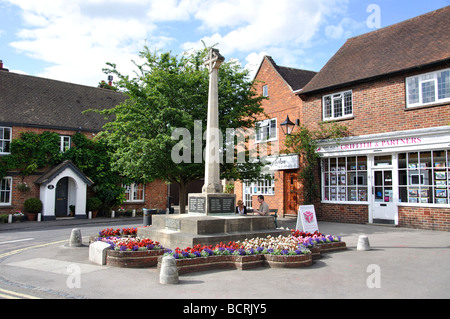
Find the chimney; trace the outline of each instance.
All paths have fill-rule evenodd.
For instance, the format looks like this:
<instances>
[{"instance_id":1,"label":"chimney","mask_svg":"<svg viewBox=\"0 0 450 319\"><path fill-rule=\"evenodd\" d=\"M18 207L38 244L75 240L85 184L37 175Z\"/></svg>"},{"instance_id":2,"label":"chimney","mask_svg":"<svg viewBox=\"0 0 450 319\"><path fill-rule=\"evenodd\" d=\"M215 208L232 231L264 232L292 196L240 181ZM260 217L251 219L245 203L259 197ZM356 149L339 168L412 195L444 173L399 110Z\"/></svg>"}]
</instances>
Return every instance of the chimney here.
<instances>
[{"instance_id":1,"label":"chimney","mask_svg":"<svg viewBox=\"0 0 450 319\"><path fill-rule=\"evenodd\" d=\"M110 75L108 77L108 85L111 86L112 86L113 77L114 76Z\"/></svg>"},{"instance_id":2,"label":"chimney","mask_svg":"<svg viewBox=\"0 0 450 319\"><path fill-rule=\"evenodd\" d=\"M4 61L0 60L0 71L4 71L9 72L9 70L5 68L3 68L3 62Z\"/></svg>"}]
</instances>

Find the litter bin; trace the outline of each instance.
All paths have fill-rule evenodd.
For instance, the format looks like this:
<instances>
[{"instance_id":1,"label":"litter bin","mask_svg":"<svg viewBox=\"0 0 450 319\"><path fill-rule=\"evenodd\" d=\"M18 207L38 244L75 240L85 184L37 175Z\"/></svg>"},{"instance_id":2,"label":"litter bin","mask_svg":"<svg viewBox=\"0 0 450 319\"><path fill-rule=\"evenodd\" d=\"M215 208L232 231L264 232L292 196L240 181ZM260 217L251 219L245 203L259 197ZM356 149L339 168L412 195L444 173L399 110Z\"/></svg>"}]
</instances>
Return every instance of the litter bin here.
<instances>
[{"instance_id":1,"label":"litter bin","mask_svg":"<svg viewBox=\"0 0 450 319\"><path fill-rule=\"evenodd\" d=\"M144 207L143 212L143 226L150 226L152 223L152 215L157 213L155 209L145 209Z\"/></svg>"}]
</instances>

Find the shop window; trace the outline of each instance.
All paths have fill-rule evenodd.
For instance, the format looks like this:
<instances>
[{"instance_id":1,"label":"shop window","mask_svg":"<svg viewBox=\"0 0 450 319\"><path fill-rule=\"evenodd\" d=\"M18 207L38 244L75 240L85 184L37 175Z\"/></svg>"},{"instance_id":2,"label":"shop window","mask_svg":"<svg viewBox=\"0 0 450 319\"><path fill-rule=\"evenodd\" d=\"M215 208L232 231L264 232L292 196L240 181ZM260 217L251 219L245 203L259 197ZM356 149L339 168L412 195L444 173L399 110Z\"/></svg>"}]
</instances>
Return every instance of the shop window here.
<instances>
[{"instance_id":1,"label":"shop window","mask_svg":"<svg viewBox=\"0 0 450 319\"><path fill-rule=\"evenodd\" d=\"M9 154L10 152L10 145L12 137L11 136L11 128L7 127L0 127L0 154Z\"/></svg>"},{"instance_id":2,"label":"shop window","mask_svg":"<svg viewBox=\"0 0 450 319\"><path fill-rule=\"evenodd\" d=\"M0 205L9 205L11 204L12 184L12 177L5 177L0 180Z\"/></svg>"},{"instance_id":3,"label":"shop window","mask_svg":"<svg viewBox=\"0 0 450 319\"><path fill-rule=\"evenodd\" d=\"M123 186L125 189L126 202L140 202L144 201L144 185L140 183L134 183L134 184Z\"/></svg>"},{"instance_id":4,"label":"shop window","mask_svg":"<svg viewBox=\"0 0 450 319\"><path fill-rule=\"evenodd\" d=\"M446 150L439 151L413 152L399 154L399 201L414 204L446 204L450 203L450 196L449 192L450 180L449 172L450 168L450 151Z\"/></svg>"},{"instance_id":5,"label":"shop window","mask_svg":"<svg viewBox=\"0 0 450 319\"><path fill-rule=\"evenodd\" d=\"M344 92L328 95L323 97L323 120L331 120L350 117L353 116L352 90Z\"/></svg>"},{"instance_id":6,"label":"shop window","mask_svg":"<svg viewBox=\"0 0 450 319\"><path fill-rule=\"evenodd\" d=\"M414 107L428 105L435 103L450 102L450 69L446 69L438 71L420 75L412 77L406 78L407 107Z\"/></svg>"},{"instance_id":7,"label":"shop window","mask_svg":"<svg viewBox=\"0 0 450 319\"><path fill-rule=\"evenodd\" d=\"M354 157L326 158L322 160L322 176L323 180L322 189L322 201L344 202L346 201L355 202L367 202L368 199L367 194L367 156L356 156Z\"/></svg>"}]
</instances>

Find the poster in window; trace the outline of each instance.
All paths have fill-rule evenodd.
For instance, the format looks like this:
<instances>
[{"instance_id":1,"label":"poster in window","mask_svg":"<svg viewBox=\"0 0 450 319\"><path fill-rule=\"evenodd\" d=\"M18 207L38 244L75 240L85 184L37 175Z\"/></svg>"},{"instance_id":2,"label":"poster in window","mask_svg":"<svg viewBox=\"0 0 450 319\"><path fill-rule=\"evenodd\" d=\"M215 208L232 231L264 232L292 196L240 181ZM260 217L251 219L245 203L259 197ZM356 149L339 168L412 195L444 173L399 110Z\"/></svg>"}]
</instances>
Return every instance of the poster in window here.
<instances>
[{"instance_id":1,"label":"poster in window","mask_svg":"<svg viewBox=\"0 0 450 319\"><path fill-rule=\"evenodd\" d=\"M446 172L435 172L435 179L440 180L445 180L446 178Z\"/></svg>"},{"instance_id":2,"label":"poster in window","mask_svg":"<svg viewBox=\"0 0 450 319\"><path fill-rule=\"evenodd\" d=\"M445 189L436 189L436 197L442 198L446 198L447 196L447 190Z\"/></svg>"}]
</instances>

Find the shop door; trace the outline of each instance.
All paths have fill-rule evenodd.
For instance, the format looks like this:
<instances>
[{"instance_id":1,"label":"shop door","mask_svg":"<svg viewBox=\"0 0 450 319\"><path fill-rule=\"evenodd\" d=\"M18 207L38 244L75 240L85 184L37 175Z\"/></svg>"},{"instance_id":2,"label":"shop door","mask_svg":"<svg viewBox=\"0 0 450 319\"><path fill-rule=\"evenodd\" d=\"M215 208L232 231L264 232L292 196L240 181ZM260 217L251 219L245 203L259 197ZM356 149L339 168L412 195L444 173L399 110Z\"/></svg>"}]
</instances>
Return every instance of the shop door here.
<instances>
[{"instance_id":1,"label":"shop door","mask_svg":"<svg viewBox=\"0 0 450 319\"><path fill-rule=\"evenodd\" d=\"M60 180L59 180L56 187L55 206L55 215L58 217L63 217L68 215L68 183L69 179L67 177Z\"/></svg>"},{"instance_id":2,"label":"shop door","mask_svg":"<svg viewBox=\"0 0 450 319\"><path fill-rule=\"evenodd\" d=\"M298 173L297 172L293 173L286 173L285 176L286 177L285 182L285 197L286 209L285 214L292 215L296 215L298 211L299 201L299 195L298 197L299 188Z\"/></svg>"},{"instance_id":3,"label":"shop door","mask_svg":"<svg viewBox=\"0 0 450 319\"><path fill-rule=\"evenodd\" d=\"M384 169L378 170L378 169L373 171L372 204L373 214L373 221L376 222L393 223L394 219L395 219L397 207L394 201L393 186L393 169Z\"/></svg>"}]
</instances>

